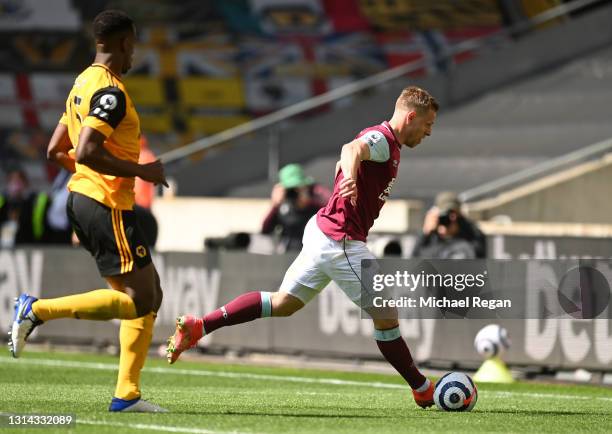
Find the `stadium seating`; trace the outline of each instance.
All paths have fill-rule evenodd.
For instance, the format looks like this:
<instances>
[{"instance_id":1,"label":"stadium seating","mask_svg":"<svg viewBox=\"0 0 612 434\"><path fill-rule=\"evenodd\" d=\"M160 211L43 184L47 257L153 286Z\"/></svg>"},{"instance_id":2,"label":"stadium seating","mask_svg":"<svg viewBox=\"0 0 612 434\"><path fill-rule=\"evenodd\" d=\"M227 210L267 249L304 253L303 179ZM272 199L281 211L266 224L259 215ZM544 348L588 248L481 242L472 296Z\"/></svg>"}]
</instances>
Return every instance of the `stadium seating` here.
<instances>
[{"instance_id":1,"label":"stadium seating","mask_svg":"<svg viewBox=\"0 0 612 434\"><path fill-rule=\"evenodd\" d=\"M133 71L125 80L141 115L142 128L158 153L220 131L358 79L412 60L426 59L425 66L410 75L416 82L453 65L436 58L452 45L497 31L509 18L494 0L469 0L459 8L454 1L399 0L394 2L366 0L330 0L211 2L189 0L174 8L159 0L154 8L135 1L127 0L121 3L138 21L140 38ZM534 92L530 108L524 110L521 92L500 92L440 118L435 134L435 146L424 147L419 153L420 160L410 160L402 167L401 183L396 186L398 196L429 197L442 185L439 178L431 179L432 167L443 168L449 182L462 188L535 164L550 155L541 146L560 152L589 143L607 133L606 126L559 127L555 122L562 107ZM5 37L0 42L6 61L0 75L0 127L9 137L16 131L30 143L32 132L48 131L54 127L76 72L91 62L92 50L87 28L82 28L105 4L104 0L92 5L62 0L64 19L43 25L24 22L18 33L0 26ZM311 152L283 147L284 159L312 162L311 172L322 182L329 182L330 159L316 160L324 154L336 155L337 137L347 138L356 132L353 124L364 125L381 117L351 113L352 122L330 137L325 152L313 145ZM262 172L231 184L208 183L209 190L194 190L187 174L179 190L181 194L232 194L261 195L270 189L265 182L244 189L239 186L265 177L266 161L252 155L235 156L230 151L226 158L238 165L257 164ZM42 145L32 145L37 148L24 153L12 148L2 154L23 159L43 158ZM390 92L381 92L363 103L368 107L376 107L381 116ZM296 131L327 130L333 116L318 122L306 122ZM453 57L453 62L460 66L476 57L477 51L467 51ZM524 139L517 142L513 129L524 118L539 120L520 124ZM245 143L253 147L268 139L267 132ZM530 15L542 10L544 2L530 3ZM584 118L594 122L586 113L604 113L588 103ZM3 15L20 14L20 8L2 11ZM469 165L469 176L453 176ZM329 107L345 107L352 102L341 101ZM594 97L604 101L605 94L593 90ZM447 109L446 95L437 95ZM469 118L470 129L460 127ZM497 123L497 118L508 121L504 126ZM258 147L254 154L267 154Z\"/></svg>"},{"instance_id":2,"label":"stadium seating","mask_svg":"<svg viewBox=\"0 0 612 434\"><path fill-rule=\"evenodd\" d=\"M440 113L432 137L402 162L398 181L394 187L394 197L430 199L439 191L452 185L458 192L518 171L612 136L612 127L609 123L607 105L612 95L608 83L612 61L612 49L600 48L553 70L543 65L540 73L531 73L520 82L496 88L450 110L445 109ZM352 131L344 126L337 127L346 134L330 145L326 157L319 147L307 160L305 170L320 182L330 184L339 147L363 126L365 121L354 120ZM260 177L261 182L237 185L229 191L230 195L240 197L257 196L270 189L271 184ZM362 102L364 108L379 107L382 97L369 96ZM515 61L503 53L490 62L499 61L501 69ZM356 119L365 118L358 108L353 108L349 117ZM373 123L382 120L386 114L381 110L380 117L371 119ZM312 131L321 128L312 123L307 126ZM392 99L393 90L386 94ZM443 108L446 102L442 92ZM344 123L336 117L338 125Z\"/></svg>"},{"instance_id":3,"label":"stadium seating","mask_svg":"<svg viewBox=\"0 0 612 434\"><path fill-rule=\"evenodd\" d=\"M472 36L492 32L502 25L502 13L494 0L469 0L461 9L452 1L437 2L436 8L421 0L389 2L352 0L332 1L327 0L210 2L187 0L176 6L160 0L145 3L127 0L120 3L135 19L139 28L139 42L132 72L125 80L140 111L144 131L149 134L154 148L160 151L221 130L319 94L348 82L413 59L428 59L428 67L415 73L421 75L436 70L435 53L446 46ZM30 12L26 3L3 9L0 28L3 65L0 70L0 129L19 129L26 133L32 128L53 129L62 110L65 96L76 74L92 61L93 50L87 24L109 2L104 0L93 3L57 0L55 8L62 12L43 22L42 17L49 6L36 6L36 14L23 18Z\"/></svg>"}]
</instances>

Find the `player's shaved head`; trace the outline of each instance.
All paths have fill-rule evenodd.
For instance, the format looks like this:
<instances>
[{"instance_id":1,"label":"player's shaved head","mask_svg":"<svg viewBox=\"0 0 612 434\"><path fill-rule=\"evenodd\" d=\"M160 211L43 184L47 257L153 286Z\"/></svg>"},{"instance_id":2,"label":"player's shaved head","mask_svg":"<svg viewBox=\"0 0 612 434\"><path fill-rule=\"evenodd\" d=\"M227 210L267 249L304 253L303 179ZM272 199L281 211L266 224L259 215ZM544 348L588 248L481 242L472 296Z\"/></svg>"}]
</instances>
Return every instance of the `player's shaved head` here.
<instances>
[{"instance_id":1,"label":"player's shaved head","mask_svg":"<svg viewBox=\"0 0 612 434\"><path fill-rule=\"evenodd\" d=\"M430 95L427 91L416 86L410 86L403 89L403 90L396 102L396 110L415 110L418 114L423 114L431 110L437 113L439 106L434 97Z\"/></svg>"},{"instance_id":2,"label":"player's shaved head","mask_svg":"<svg viewBox=\"0 0 612 434\"><path fill-rule=\"evenodd\" d=\"M123 36L130 33L134 33L134 22L125 12L118 10L105 10L96 16L93 22L93 31L96 41L107 41L116 36Z\"/></svg>"},{"instance_id":3,"label":"player's shaved head","mask_svg":"<svg viewBox=\"0 0 612 434\"><path fill-rule=\"evenodd\" d=\"M132 65L136 34L134 22L125 12L118 10L105 10L96 16L93 23L93 30L96 46L96 57L95 62L105 64L116 74L123 74L129 71Z\"/></svg>"}]
</instances>

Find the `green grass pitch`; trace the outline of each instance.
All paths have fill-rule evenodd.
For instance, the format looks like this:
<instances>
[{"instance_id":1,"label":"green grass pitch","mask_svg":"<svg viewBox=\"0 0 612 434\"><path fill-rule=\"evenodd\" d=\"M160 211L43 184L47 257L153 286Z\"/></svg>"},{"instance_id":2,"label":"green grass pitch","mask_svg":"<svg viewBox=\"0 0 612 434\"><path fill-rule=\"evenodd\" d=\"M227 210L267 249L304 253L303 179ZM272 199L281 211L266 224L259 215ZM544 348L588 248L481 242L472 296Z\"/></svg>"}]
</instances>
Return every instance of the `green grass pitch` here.
<instances>
[{"instance_id":1,"label":"green grass pitch","mask_svg":"<svg viewBox=\"0 0 612 434\"><path fill-rule=\"evenodd\" d=\"M149 359L142 375L143 397L170 409L169 414L111 414L106 411L114 388L118 359L110 356L28 352L16 360L0 355L0 413L74 413L77 418L77 427L69 432L114 434L156 432L203 433L306 433L511 432L559 433L564 432L612 433L612 389L603 387L519 383L511 385L479 385L479 399L473 413L445 413L433 408L423 410L415 406L409 391L398 375L364 374L188 362L180 362L170 367L162 359ZM2 426L0 432L64 433L68 430L50 428L12 429Z\"/></svg>"}]
</instances>

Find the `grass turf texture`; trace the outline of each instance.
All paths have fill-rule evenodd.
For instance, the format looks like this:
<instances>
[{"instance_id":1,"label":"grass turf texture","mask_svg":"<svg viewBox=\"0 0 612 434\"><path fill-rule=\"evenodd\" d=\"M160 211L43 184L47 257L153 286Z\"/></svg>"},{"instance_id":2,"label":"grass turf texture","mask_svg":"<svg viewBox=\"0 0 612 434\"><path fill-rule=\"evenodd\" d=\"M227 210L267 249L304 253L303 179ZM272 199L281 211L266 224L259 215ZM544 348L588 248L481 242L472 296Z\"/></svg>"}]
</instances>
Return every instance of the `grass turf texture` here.
<instances>
[{"instance_id":1,"label":"grass turf texture","mask_svg":"<svg viewBox=\"0 0 612 434\"><path fill-rule=\"evenodd\" d=\"M551 432L612 432L612 389L601 387L520 383L512 385L479 385L479 400L472 413L445 413L433 408L422 410L415 405L409 390L399 376L258 367L186 362L169 367L162 359L149 359L142 375L143 397L169 409L169 414L111 414L106 411L114 388L118 359L110 356L52 353L27 352L16 361L0 355L0 413L76 413L78 426L70 432L106 433L182 432L193 433L341 433L470 432ZM6 432L65 433L65 428L8 429L4 425L0 430Z\"/></svg>"}]
</instances>

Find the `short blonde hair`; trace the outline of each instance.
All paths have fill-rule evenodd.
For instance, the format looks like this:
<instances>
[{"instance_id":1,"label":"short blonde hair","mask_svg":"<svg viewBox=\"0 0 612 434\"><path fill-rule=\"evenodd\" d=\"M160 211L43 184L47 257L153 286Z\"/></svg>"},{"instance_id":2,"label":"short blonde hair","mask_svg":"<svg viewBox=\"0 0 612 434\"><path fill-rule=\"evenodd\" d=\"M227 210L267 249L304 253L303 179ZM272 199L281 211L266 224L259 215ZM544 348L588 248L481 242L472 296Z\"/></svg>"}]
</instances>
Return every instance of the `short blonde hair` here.
<instances>
[{"instance_id":1,"label":"short blonde hair","mask_svg":"<svg viewBox=\"0 0 612 434\"><path fill-rule=\"evenodd\" d=\"M403 109L401 110L413 109L421 114L429 110L438 111L439 106L435 98L426 91L416 86L410 86L403 89L396 102L396 109Z\"/></svg>"}]
</instances>

